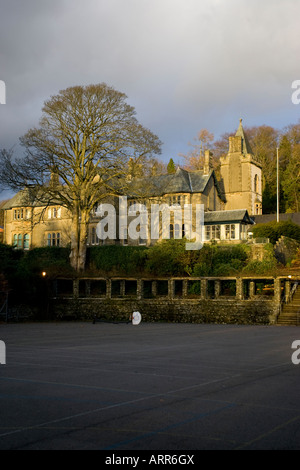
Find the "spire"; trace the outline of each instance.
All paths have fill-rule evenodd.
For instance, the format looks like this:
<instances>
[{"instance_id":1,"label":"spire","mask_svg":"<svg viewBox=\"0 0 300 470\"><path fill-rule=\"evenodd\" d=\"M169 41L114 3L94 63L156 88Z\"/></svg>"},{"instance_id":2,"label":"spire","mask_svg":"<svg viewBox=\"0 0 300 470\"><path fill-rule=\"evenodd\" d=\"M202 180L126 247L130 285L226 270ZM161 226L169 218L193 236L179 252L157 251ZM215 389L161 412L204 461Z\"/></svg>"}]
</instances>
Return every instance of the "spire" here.
<instances>
[{"instance_id":1,"label":"spire","mask_svg":"<svg viewBox=\"0 0 300 470\"><path fill-rule=\"evenodd\" d=\"M240 118L239 125L239 126L235 135L236 137L240 137L242 140L242 152L244 155L253 153L250 145L246 135L245 136L244 130L242 124L242 118Z\"/></svg>"}]
</instances>

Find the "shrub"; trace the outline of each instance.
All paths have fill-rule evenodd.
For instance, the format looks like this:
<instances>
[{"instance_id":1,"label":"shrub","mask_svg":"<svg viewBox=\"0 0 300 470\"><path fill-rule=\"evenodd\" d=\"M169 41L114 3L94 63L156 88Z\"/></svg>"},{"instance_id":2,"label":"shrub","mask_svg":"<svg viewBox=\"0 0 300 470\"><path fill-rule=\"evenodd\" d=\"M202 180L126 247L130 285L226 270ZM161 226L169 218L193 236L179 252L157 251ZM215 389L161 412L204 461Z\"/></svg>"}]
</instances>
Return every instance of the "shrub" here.
<instances>
[{"instance_id":1,"label":"shrub","mask_svg":"<svg viewBox=\"0 0 300 470\"><path fill-rule=\"evenodd\" d=\"M96 269L108 273L118 272L120 274L135 274L139 272L144 268L145 262L145 256L147 251L147 247L121 246L112 245L110 246L101 246L89 247L87 251L87 266L91 269Z\"/></svg>"},{"instance_id":2,"label":"shrub","mask_svg":"<svg viewBox=\"0 0 300 470\"><path fill-rule=\"evenodd\" d=\"M269 238L271 243L275 244L278 239L282 236L284 236L300 241L300 226L290 220L288 221L283 221L281 222L273 221L263 224L258 224L253 227L253 234L254 238L264 237Z\"/></svg>"},{"instance_id":3,"label":"shrub","mask_svg":"<svg viewBox=\"0 0 300 470\"><path fill-rule=\"evenodd\" d=\"M163 240L148 249L146 263L145 265L146 271L152 274L160 276L169 276L184 275L188 263L186 259L185 240L177 240L172 239L168 240Z\"/></svg>"}]
</instances>

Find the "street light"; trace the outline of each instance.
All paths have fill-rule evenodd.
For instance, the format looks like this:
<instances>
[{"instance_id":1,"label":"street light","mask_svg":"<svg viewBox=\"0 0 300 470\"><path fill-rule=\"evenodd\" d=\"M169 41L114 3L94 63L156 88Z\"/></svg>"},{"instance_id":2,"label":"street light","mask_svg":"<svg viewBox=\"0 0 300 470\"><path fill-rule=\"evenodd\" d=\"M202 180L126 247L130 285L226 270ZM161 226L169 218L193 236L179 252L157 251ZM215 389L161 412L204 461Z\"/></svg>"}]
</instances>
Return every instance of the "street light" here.
<instances>
[{"instance_id":1,"label":"street light","mask_svg":"<svg viewBox=\"0 0 300 470\"><path fill-rule=\"evenodd\" d=\"M277 222L279 222L279 150L277 146Z\"/></svg>"}]
</instances>

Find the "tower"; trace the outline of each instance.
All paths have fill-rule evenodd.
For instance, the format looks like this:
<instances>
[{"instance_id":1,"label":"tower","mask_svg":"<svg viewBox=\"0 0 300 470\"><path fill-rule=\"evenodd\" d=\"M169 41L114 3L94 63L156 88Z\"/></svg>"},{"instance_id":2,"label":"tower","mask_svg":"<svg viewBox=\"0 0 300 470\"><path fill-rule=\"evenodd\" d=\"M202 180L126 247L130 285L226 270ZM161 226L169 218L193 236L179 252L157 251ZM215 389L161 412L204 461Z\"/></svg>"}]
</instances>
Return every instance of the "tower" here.
<instances>
[{"instance_id":1,"label":"tower","mask_svg":"<svg viewBox=\"0 0 300 470\"><path fill-rule=\"evenodd\" d=\"M255 159L242 125L242 119L241 119L235 136L229 137L229 150L227 155L220 158L220 170L226 201L225 210L242 209L246 209L250 215L262 214L262 177L261 164Z\"/></svg>"}]
</instances>

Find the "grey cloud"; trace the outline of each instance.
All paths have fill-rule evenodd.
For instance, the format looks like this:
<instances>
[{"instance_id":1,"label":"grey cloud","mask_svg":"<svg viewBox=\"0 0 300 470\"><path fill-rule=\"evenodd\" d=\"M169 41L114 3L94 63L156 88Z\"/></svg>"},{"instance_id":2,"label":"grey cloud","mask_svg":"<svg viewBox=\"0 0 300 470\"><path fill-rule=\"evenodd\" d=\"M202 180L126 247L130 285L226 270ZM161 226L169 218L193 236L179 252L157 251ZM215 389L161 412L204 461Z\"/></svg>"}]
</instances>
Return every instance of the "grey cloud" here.
<instances>
[{"instance_id":1,"label":"grey cloud","mask_svg":"<svg viewBox=\"0 0 300 470\"><path fill-rule=\"evenodd\" d=\"M298 0L277 1L239 0L85 0L0 0L0 79L5 80L7 87L7 104L0 106L0 147L11 146L30 127L37 125L43 103L48 97L71 85L105 82L126 93L130 104L136 107L138 119L157 134L164 143L163 158L167 160L188 149L188 143L201 128L206 127L217 136L225 132L234 130L242 116L246 125L264 124L282 126L298 120L299 109L290 102L290 83L300 77L297 60L299 56L298 26L300 7Z\"/></svg>"}]
</instances>

